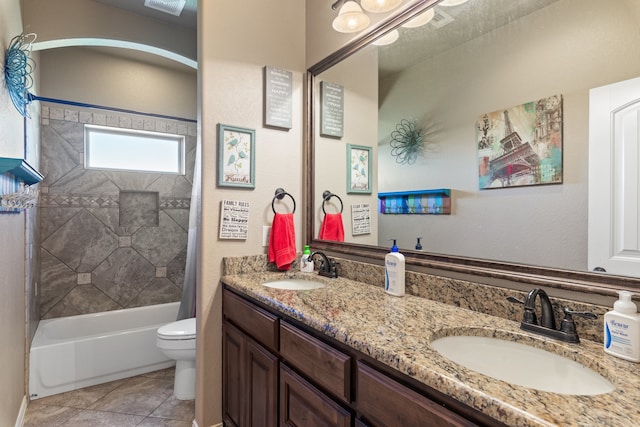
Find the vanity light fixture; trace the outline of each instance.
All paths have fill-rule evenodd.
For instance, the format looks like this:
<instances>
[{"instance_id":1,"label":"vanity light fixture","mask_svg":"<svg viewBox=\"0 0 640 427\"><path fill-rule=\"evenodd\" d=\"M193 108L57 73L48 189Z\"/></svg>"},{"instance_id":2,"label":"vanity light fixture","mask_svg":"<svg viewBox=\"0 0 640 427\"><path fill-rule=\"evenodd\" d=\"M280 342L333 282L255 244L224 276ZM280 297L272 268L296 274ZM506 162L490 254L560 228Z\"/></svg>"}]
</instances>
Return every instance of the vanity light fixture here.
<instances>
[{"instance_id":1,"label":"vanity light fixture","mask_svg":"<svg viewBox=\"0 0 640 427\"><path fill-rule=\"evenodd\" d=\"M337 31L343 33L349 33L361 31L368 27L370 21L369 17L365 14L360 6L354 0L349 0L344 3L340 9L337 17L333 20L332 27ZM333 9L339 3L336 2L332 7Z\"/></svg>"},{"instance_id":2,"label":"vanity light fixture","mask_svg":"<svg viewBox=\"0 0 640 427\"><path fill-rule=\"evenodd\" d=\"M399 33L397 29L394 29L376 40L371 44L378 46L383 46L391 44L395 42L399 37Z\"/></svg>"},{"instance_id":3,"label":"vanity light fixture","mask_svg":"<svg viewBox=\"0 0 640 427\"><path fill-rule=\"evenodd\" d=\"M457 6L464 3L468 1L469 0L443 0L439 3L437 4L440 6L446 6L448 7L453 6Z\"/></svg>"},{"instance_id":4,"label":"vanity light fixture","mask_svg":"<svg viewBox=\"0 0 640 427\"><path fill-rule=\"evenodd\" d=\"M431 8L422 13L414 18L403 24L402 23L402 27L407 28L414 28L419 27L426 24L432 20L435 16L435 12L433 8Z\"/></svg>"},{"instance_id":5,"label":"vanity light fixture","mask_svg":"<svg viewBox=\"0 0 640 427\"><path fill-rule=\"evenodd\" d=\"M334 11L342 3L337 17L333 21L332 25L335 31L346 33L350 33L362 31L369 26L370 18L364 13L363 9L372 13L382 13L389 12L395 9L401 4L403 0L360 0L360 4L353 0L336 0L331 6Z\"/></svg>"},{"instance_id":6,"label":"vanity light fixture","mask_svg":"<svg viewBox=\"0 0 640 427\"><path fill-rule=\"evenodd\" d=\"M402 0L361 0L361 5L363 9L369 12L376 13L381 13L388 12L398 7L402 2Z\"/></svg>"}]
</instances>

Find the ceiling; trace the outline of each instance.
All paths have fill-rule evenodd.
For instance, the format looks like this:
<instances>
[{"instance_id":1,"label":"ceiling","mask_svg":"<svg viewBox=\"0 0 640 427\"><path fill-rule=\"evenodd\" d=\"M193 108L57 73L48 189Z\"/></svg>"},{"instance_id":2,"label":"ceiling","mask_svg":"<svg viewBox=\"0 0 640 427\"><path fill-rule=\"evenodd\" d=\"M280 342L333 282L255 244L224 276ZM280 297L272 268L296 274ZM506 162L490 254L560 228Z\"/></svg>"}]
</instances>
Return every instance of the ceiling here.
<instances>
[{"instance_id":1,"label":"ceiling","mask_svg":"<svg viewBox=\"0 0 640 427\"><path fill-rule=\"evenodd\" d=\"M400 28L400 38L394 44L378 47L380 79L386 77L414 65L490 32L507 24L556 2L557 0L529 0L525 1L505 0L470 0L465 3L454 7L436 6L436 17L428 24L421 27L409 29Z\"/></svg>"},{"instance_id":2,"label":"ceiling","mask_svg":"<svg viewBox=\"0 0 640 427\"><path fill-rule=\"evenodd\" d=\"M186 0L186 4L180 16L176 16L166 13L144 6L145 0L92 0L94 1L114 7L120 8L128 11L137 14L150 18L164 21L170 24L190 28L195 30L197 27L197 0ZM178 0L156 0L157 2L171 4Z\"/></svg>"},{"instance_id":3,"label":"ceiling","mask_svg":"<svg viewBox=\"0 0 640 427\"><path fill-rule=\"evenodd\" d=\"M197 0L187 0L184 8L180 16L176 16L166 13L144 6L145 0L89 0L112 7L119 8L144 17L165 22L173 26L179 26L193 30L197 29ZM150 64L161 67L174 69L190 73L195 72L193 68L176 61L157 55L141 51L112 47L87 46L81 48L91 50L102 54L111 55ZM172 3L177 0L155 0L166 3Z\"/></svg>"}]
</instances>

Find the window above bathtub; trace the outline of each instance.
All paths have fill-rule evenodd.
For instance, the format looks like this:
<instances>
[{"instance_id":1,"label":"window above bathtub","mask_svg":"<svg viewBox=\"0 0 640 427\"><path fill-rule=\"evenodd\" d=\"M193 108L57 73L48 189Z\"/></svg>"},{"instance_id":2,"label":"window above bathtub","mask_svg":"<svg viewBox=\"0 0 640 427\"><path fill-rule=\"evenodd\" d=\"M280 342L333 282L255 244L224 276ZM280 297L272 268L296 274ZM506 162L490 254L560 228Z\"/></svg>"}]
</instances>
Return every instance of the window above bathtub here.
<instances>
[{"instance_id":1,"label":"window above bathtub","mask_svg":"<svg viewBox=\"0 0 640 427\"><path fill-rule=\"evenodd\" d=\"M85 153L84 165L86 169L101 169L125 171L163 173L185 175L185 137L180 135L91 125L85 125L84 131Z\"/></svg>"}]
</instances>

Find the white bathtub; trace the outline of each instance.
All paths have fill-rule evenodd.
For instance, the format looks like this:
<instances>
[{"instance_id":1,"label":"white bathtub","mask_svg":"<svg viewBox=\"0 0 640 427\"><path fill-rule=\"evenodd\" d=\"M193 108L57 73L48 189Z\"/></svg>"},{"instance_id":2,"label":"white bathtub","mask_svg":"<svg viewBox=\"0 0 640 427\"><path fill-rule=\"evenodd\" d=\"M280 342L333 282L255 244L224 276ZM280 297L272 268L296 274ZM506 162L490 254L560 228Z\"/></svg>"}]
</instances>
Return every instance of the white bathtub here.
<instances>
[{"instance_id":1,"label":"white bathtub","mask_svg":"<svg viewBox=\"0 0 640 427\"><path fill-rule=\"evenodd\" d=\"M30 349L29 386L30 397L34 399L141 374L148 372L173 366L176 362L165 357L156 347L156 332L159 327L176 320L179 302L44 320L40 321Z\"/></svg>"}]
</instances>

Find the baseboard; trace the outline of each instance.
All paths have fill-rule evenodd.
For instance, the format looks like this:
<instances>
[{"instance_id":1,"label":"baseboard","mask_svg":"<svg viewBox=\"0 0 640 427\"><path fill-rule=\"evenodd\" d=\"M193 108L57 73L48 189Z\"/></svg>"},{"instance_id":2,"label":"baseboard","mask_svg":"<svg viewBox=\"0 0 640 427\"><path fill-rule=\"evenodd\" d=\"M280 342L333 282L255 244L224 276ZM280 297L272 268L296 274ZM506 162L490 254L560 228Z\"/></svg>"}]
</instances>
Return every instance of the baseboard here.
<instances>
[{"instance_id":1,"label":"baseboard","mask_svg":"<svg viewBox=\"0 0 640 427\"><path fill-rule=\"evenodd\" d=\"M24 419L25 417L28 404L27 396L25 395L22 400L21 406L15 423L15 427L23 427L24 423Z\"/></svg>"}]
</instances>

